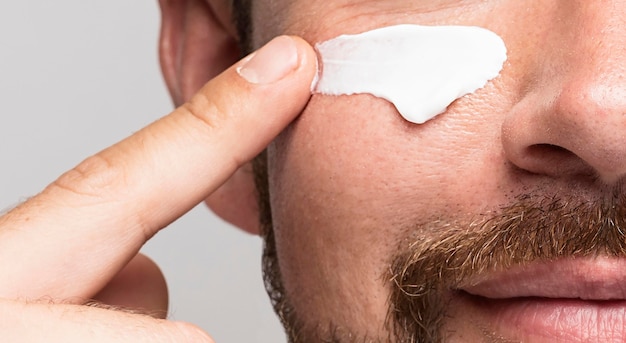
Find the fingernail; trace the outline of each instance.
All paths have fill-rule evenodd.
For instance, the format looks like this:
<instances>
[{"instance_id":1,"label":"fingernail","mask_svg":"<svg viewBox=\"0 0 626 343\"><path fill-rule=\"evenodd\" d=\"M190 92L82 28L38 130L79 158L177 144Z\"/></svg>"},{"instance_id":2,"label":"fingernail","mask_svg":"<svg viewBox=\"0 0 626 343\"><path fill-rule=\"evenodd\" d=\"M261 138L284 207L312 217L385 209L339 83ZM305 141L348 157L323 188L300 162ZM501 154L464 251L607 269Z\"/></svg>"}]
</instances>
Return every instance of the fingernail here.
<instances>
[{"instance_id":1,"label":"fingernail","mask_svg":"<svg viewBox=\"0 0 626 343\"><path fill-rule=\"evenodd\" d=\"M278 81L297 68L298 64L298 51L295 43L292 38L285 36L279 36L245 59L243 64L237 68L237 72L250 83L259 84L266 84Z\"/></svg>"}]
</instances>

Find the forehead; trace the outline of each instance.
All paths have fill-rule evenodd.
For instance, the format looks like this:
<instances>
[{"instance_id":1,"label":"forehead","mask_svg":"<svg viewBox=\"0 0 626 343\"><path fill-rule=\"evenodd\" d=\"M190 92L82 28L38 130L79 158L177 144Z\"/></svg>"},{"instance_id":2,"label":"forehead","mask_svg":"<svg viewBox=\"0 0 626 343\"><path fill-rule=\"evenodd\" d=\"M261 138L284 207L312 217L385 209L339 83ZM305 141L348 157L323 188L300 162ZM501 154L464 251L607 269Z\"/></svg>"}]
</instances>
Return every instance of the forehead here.
<instances>
[{"instance_id":1,"label":"forehead","mask_svg":"<svg viewBox=\"0 0 626 343\"><path fill-rule=\"evenodd\" d=\"M325 40L344 33L358 33L378 27L403 23L413 23L427 25L483 25L492 18L495 11L513 7L529 7L529 3L537 1L510 1L449 0L417 1L395 0L338 0L320 1L298 0L261 0L253 3L253 24L254 28L253 41L256 46L262 45L276 35L289 34L301 36L312 42Z\"/></svg>"}]
</instances>

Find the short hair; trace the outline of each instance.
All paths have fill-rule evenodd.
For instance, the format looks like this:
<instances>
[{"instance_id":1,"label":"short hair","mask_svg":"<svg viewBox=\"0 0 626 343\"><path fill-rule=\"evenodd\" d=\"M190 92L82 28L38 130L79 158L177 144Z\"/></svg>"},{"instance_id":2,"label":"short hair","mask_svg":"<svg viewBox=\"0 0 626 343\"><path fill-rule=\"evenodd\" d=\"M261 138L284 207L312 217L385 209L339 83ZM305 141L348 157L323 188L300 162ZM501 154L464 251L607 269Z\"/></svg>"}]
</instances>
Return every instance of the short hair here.
<instances>
[{"instance_id":1,"label":"short hair","mask_svg":"<svg viewBox=\"0 0 626 343\"><path fill-rule=\"evenodd\" d=\"M242 56L242 57L251 53L253 49L252 42L252 33L253 29L252 20L252 0L232 0L232 16L237 32L239 40L239 46Z\"/></svg>"}]
</instances>

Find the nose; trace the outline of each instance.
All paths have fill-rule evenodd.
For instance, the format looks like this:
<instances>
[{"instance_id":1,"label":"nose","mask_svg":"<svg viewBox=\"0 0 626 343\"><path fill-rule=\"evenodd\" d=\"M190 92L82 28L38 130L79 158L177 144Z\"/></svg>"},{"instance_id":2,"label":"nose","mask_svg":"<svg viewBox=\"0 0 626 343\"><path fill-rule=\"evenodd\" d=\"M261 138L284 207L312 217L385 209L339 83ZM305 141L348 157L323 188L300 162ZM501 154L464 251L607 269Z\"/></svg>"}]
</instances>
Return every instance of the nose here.
<instances>
[{"instance_id":1,"label":"nose","mask_svg":"<svg viewBox=\"0 0 626 343\"><path fill-rule=\"evenodd\" d=\"M554 17L541 41L537 62L533 67L534 76L523 97L506 116L502 128L502 141L507 158L518 167L532 173L548 175L552 177L589 176L608 184L614 183L626 176L626 24L626 1L610 0L591 1L572 0L560 2L554 13Z\"/></svg>"}]
</instances>

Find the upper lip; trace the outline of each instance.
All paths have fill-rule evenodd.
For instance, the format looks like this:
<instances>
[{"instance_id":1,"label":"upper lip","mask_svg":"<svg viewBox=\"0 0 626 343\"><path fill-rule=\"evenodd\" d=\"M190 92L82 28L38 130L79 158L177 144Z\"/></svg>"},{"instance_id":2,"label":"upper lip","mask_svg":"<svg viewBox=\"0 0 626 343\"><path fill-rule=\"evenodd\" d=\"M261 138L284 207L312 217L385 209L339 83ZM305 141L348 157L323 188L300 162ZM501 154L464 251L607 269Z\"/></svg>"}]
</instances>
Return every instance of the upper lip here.
<instances>
[{"instance_id":1,"label":"upper lip","mask_svg":"<svg viewBox=\"0 0 626 343\"><path fill-rule=\"evenodd\" d=\"M596 300L617 300L626 299L626 259L622 259L607 257L596 257L592 258L569 258L546 262L535 262L528 264L514 266L506 269L488 273L468 280L457 287L459 289L473 295L491 299L498 299L532 297L567 299Z\"/></svg>"}]
</instances>

